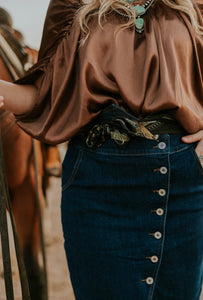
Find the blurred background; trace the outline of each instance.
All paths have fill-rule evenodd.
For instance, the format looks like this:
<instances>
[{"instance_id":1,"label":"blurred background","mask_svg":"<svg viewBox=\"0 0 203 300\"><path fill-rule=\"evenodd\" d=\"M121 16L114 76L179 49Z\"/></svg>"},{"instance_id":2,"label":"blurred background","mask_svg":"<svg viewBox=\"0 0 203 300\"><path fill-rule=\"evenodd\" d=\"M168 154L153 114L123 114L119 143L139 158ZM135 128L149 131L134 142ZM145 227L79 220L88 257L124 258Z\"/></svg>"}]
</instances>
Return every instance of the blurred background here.
<instances>
[{"instance_id":1,"label":"blurred background","mask_svg":"<svg viewBox=\"0 0 203 300\"><path fill-rule=\"evenodd\" d=\"M16 0L18 1L12 0L0 0L0 6L9 11L13 19L13 27L20 31L24 34L26 44L33 48L38 49L40 44L41 37L44 20L46 12L49 2L49 0Z\"/></svg>"}]
</instances>

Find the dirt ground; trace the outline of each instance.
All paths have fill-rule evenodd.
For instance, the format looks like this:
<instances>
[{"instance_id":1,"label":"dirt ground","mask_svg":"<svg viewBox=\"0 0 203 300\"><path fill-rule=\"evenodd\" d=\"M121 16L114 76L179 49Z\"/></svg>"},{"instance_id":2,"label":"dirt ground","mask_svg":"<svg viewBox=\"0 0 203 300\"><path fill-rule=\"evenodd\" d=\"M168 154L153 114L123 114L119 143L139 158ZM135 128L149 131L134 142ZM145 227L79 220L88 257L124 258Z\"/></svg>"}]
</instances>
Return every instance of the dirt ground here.
<instances>
[{"instance_id":1,"label":"dirt ground","mask_svg":"<svg viewBox=\"0 0 203 300\"><path fill-rule=\"evenodd\" d=\"M60 179L52 178L50 183L50 187L48 190L48 205L45 211L44 226L47 262L48 278L48 286L49 300L75 300L70 282L68 269L64 250L63 245L63 241L61 225L60 220ZM14 287L15 300L22 300L21 295L19 281L19 275L17 269L17 265L15 257L14 248L12 238L10 238L11 249L12 257L12 267ZM4 284L3 274L2 260L0 256L0 300L6 300ZM10 231L11 233L11 229L9 225Z\"/></svg>"},{"instance_id":2,"label":"dirt ground","mask_svg":"<svg viewBox=\"0 0 203 300\"><path fill-rule=\"evenodd\" d=\"M60 219L60 179L53 178L51 182L51 187L48 192L48 207L46 211L45 224L45 236L47 255L48 282L49 292L49 300L75 300L70 281L68 269L63 244L63 240L61 224Z\"/></svg>"},{"instance_id":3,"label":"dirt ground","mask_svg":"<svg viewBox=\"0 0 203 300\"><path fill-rule=\"evenodd\" d=\"M52 178L50 183L50 187L48 191L48 207L46 208L44 221L45 237L47 258L48 280L49 300L75 300L72 289L69 277L65 254L63 246L63 241L61 225L60 220L60 179ZM15 300L22 300L20 291L19 280L14 252L13 244L11 240L12 263L13 269L13 275L15 295ZM0 300L6 300L2 270L1 257L0 260ZM200 300L203 300L203 293L202 296Z\"/></svg>"}]
</instances>

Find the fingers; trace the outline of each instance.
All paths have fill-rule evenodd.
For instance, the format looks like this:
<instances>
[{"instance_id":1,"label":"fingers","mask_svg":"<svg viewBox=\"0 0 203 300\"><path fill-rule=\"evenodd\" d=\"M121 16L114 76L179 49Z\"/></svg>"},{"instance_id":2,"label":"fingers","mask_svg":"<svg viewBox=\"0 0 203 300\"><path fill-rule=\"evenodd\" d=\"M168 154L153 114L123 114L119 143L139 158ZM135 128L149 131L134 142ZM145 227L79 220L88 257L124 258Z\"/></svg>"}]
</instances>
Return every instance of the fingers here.
<instances>
[{"instance_id":1,"label":"fingers","mask_svg":"<svg viewBox=\"0 0 203 300\"><path fill-rule=\"evenodd\" d=\"M199 142L196 147L195 150L198 156L199 156L203 155L203 140L199 141Z\"/></svg>"},{"instance_id":2,"label":"fingers","mask_svg":"<svg viewBox=\"0 0 203 300\"><path fill-rule=\"evenodd\" d=\"M182 141L186 143L192 143L200 140L203 139L203 130L200 130L200 131L194 134L189 135L182 137Z\"/></svg>"},{"instance_id":3,"label":"fingers","mask_svg":"<svg viewBox=\"0 0 203 300\"><path fill-rule=\"evenodd\" d=\"M0 108L4 106L4 97L2 96L0 96Z\"/></svg>"}]
</instances>

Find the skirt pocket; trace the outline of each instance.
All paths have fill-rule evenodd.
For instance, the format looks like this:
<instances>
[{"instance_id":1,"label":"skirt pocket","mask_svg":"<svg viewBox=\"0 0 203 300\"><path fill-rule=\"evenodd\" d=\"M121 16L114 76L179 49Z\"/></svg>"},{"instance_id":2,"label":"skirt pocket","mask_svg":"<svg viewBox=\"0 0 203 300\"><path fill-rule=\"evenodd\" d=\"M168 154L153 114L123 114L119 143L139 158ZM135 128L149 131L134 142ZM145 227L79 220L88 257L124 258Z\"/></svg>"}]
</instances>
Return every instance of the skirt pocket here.
<instances>
[{"instance_id":1,"label":"skirt pocket","mask_svg":"<svg viewBox=\"0 0 203 300\"><path fill-rule=\"evenodd\" d=\"M62 191L65 191L71 184L74 180L76 176L83 158L83 153L82 149L78 149L70 146L67 152L62 165Z\"/></svg>"},{"instance_id":2,"label":"skirt pocket","mask_svg":"<svg viewBox=\"0 0 203 300\"><path fill-rule=\"evenodd\" d=\"M191 152L197 167L203 177L203 167L197 154L195 150L196 144L197 143L193 144L191 148Z\"/></svg>"}]
</instances>

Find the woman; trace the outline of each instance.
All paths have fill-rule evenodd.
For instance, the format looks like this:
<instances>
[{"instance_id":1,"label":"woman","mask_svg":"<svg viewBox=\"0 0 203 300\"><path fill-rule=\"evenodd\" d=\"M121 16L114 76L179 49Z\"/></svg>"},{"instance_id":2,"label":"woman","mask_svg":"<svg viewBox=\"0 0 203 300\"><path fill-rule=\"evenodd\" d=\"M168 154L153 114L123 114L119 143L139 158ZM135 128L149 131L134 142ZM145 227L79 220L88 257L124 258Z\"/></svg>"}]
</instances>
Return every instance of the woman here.
<instances>
[{"instance_id":1,"label":"woman","mask_svg":"<svg viewBox=\"0 0 203 300\"><path fill-rule=\"evenodd\" d=\"M132 300L136 299L171 300L197 300L200 296L203 267L203 236L202 232L203 194L203 104L202 81L203 54L202 27L203 23L200 11L192 0L170 0L126 1L98 0L81 3L77 0L51 0L45 24L38 63L16 84L0 82L1 105L15 113L20 126L30 134L46 142L54 144L70 140L69 148L63 163L62 190L62 220L65 242L65 247L75 296L77 300Z\"/></svg>"}]
</instances>

